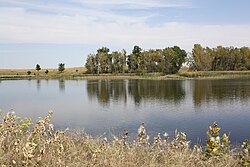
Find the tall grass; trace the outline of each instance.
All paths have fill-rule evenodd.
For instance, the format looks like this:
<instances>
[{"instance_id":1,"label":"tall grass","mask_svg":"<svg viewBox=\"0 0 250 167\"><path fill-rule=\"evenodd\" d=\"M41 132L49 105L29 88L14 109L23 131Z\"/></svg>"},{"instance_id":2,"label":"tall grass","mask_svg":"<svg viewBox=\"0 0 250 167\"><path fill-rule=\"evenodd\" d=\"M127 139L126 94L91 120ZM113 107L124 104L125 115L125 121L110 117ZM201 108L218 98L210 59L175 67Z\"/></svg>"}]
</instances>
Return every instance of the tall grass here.
<instances>
[{"instance_id":1,"label":"tall grass","mask_svg":"<svg viewBox=\"0 0 250 167\"><path fill-rule=\"evenodd\" d=\"M196 145L191 149L190 142L186 140L186 133L176 131L174 140L170 140L168 134L158 134L154 139L154 143L149 143L149 137L143 124L139 127L137 139L131 142L128 141L129 132L125 130L122 138L114 137L114 139L109 140L105 138L93 138L88 134L80 132L71 133L64 131L54 130L53 125L49 123L53 112L49 112L48 116L43 119L41 117L36 123L32 123L30 119L23 119L16 117L14 113L9 113L3 117L0 126L0 166L70 166L74 167L79 166L117 166L121 167L134 166L136 167L141 166L200 166L249 166L249 160L250 142L246 140L242 147L244 150L236 152L230 148L228 135L224 135L220 138L219 129L215 123L209 126L208 135L208 139L206 143L206 148L204 149Z\"/></svg>"},{"instance_id":2,"label":"tall grass","mask_svg":"<svg viewBox=\"0 0 250 167\"><path fill-rule=\"evenodd\" d=\"M222 78L250 78L250 71L194 71L180 70L178 74L179 74L179 76L190 78Z\"/></svg>"}]
</instances>

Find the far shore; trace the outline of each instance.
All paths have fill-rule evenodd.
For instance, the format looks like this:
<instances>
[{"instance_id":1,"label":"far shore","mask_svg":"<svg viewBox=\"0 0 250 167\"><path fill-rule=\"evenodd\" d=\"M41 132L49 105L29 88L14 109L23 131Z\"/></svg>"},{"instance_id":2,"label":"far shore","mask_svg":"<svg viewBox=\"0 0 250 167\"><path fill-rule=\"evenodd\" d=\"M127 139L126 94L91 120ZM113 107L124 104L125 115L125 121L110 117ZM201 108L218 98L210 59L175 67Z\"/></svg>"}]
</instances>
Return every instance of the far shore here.
<instances>
[{"instance_id":1,"label":"far shore","mask_svg":"<svg viewBox=\"0 0 250 167\"><path fill-rule=\"evenodd\" d=\"M0 80L12 80L35 79L143 79L160 80L183 79L250 79L250 70L246 71L188 71L188 69L184 67L176 74L151 73L129 73L107 74L87 74L85 67L75 67L73 68L66 68L64 72L60 72L56 69L44 69L37 71L34 69L0 69ZM48 70L47 75L44 71ZM30 71L30 74L27 72Z\"/></svg>"}]
</instances>

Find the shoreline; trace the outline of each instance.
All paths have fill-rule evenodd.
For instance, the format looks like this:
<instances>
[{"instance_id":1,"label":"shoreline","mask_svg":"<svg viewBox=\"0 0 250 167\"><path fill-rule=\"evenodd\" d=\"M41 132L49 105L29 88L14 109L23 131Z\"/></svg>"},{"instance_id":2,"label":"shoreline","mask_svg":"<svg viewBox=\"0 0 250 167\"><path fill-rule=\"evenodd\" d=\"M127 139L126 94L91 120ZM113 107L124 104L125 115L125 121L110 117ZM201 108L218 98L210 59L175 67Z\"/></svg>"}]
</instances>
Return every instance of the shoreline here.
<instances>
[{"instance_id":1,"label":"shoreline","mask_svg":"<svg viewBox=\"0 0 250 167\"><path fill-rule=\"evenodd\" d=\"M250 79L250 70L246 71L189 71L183 68L176 74L153 73L128 73L106 74L87 74L85 67L81 67L77 68L66 68L64 72L58 72L57 69L50 69L48 74L45 73L45 69L39 71L28 69L21 69L16 70L8 69L0 69L0 80L23 80L44 79L48 80L53 79L91 79L139 79L162 80L176 80L199 79ZM30 71L31 73L29 76L26 71Z\"/></svg>"},{"instance_id":2,"label":"shoreline","mask_svg":"<svg viewBox=\"0 0 250 167\"><path fill-rule=\"evenodd\" d=\"M124 79L151 80L195 80L216 79L250 79L250 73L248 74L241 75L237 74L217 75L210 76L206 75L198 75L194 77L189 76L184 76L181 74L161 75L147 75L149 74L141 75L118 75L108 74L91 75L87 74L77 75L64 75L44 76L40 76L20 75L1 75L0 73L0 81L3 80L35 80L39 79L52 80L60 79L71 80L78 80L85 79L92 80L99 79L120 80Z\"/></svg>"}]
</instances>

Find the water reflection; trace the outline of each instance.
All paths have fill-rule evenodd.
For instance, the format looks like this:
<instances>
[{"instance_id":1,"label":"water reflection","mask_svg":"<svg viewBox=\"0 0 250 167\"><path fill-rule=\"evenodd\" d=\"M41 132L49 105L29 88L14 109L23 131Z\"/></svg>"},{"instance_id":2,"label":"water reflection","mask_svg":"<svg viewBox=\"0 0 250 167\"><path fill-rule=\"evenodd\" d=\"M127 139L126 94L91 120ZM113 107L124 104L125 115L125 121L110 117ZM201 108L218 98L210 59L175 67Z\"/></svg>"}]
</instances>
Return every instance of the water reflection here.
<instances>
[{"instance_id":1,"label":"water reflection","mask_svg":"<svg viewBox=\"0 0 250 167\"><path fill-rule=\"evenodd\" d=\"M248 80L240 80L242 81L234 80L194 80L192 86L193 84L193 100L194 104L198 106L205 102L216 101L219 103L222 103L227 100L227 101L242 100L247 100L250 96L250 84Z\"/></svg>"},{"instance_id":2,"label":"water reflection","mask_svg":"<svg viewBox=\"0 0 250 167\"><path fill-rule=\"evenodd\" d=\"M61 92L65 92L65 80L61 79L58 80L59 86L60 93Z\"/></svg>"},{"instance_id":3,"label":"water reflection","mask_svg":"<svg viewBox=\"0 0 250 167\"><path fill-rule=\"evenodd\" d=\"M128 90L129 94L133 97L136 104L140 104L143 99L156 100L163 100L172 101L176 103L180 102L185 96L185 91L182 85L183 81L174 81L172 80L168 81L164 81L150 80L152 81L146 80L130 80L128 84Z\"/></svg>"},{"instance_id":4,"label":"water reflection","mask_svg":"<svg viewBox=\"0 0 250 167\"><path fill-rule=\"evenodd\" d=\"M249 110L250 90L250 80L169 80L165 81L143 80L45 80L17 80L5 81L0 82L0 107L6 112L13 108L17 114L23 117L29 117L35 120L40 116L44 117L50 109L54 110L53 123L57 128L84 128L88 133L99 136L106 132L112 133L121 132L126 129L133 133L136 137L136 132L141 122L145 122L149 135L154 136L159 132L164 133L166 130L170 135L174 135L175 129L186 132L189 139L195 142L199 136L203 141L207 139L205 133L207 126L216 120L222 128L222 133L226 132L231 134L233 142L241 142L245 139L250 137L247 127L250 127L250 114Z\"/></svg>"},{"instance_id":5,"label":"water reflection","mask_svg":"<svg viewBox=\"0 0 250 167\"><path fill-rule=\"evenodd\" d=\"M117 101L124 101L125 104L129 95L133 99L135 104L139 106L142 100L164 100L172 101L176 103L181 101L185 96L185 91L182 85L182 81L166 81L132 80L112 80L114 81L108 80L87 80L87 89L88 95L90 99L97 98L99 102L105 105L109 104L111 99Z\"/></svg>"},{"instance_id":6,"label":"water reflection","mask_svg":"<svg viewBox=\"0 0 250 167\"><path fill-rule=\"evenodd\" d=\"M97 98L100 103L104 105L106 105L110 102L110 98L111 99L115 101L123 101L126 105L127 100L126 83L126 81L124 80L117 81L103 80L88 80L87 83L87 89L88 95L90 99Z\"/></svg>"},{"instance_id":7,"label":"water reflection","mask_svg":"<svg viewBox=\"0 0 250 167\"><path fill-rule=\"evenodd\" d=\"M36 81L37 90L39 91L41 88L41 81L42 80L38 79Z\"/></svg>"}]
</instances>

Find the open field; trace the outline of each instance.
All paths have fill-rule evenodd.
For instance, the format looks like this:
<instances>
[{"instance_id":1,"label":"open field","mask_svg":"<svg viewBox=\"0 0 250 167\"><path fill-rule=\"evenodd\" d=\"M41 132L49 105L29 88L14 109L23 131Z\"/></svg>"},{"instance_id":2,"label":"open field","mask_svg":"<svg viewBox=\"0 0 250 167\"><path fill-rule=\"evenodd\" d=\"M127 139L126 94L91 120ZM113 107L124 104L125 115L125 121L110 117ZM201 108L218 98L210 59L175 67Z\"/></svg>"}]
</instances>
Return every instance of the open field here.
<instances>
[{"instance_id":1,"label":"open field","mask_svg":"<svg viewBox=\"0 0 250 167\"><path fill-rule=\"evenodd\" d=\"M27 71L28 72L29 71L31 72L30 76L35 76L33 75L40 76L47 76L64 75L70 75L81 74L85 72L86 72L86 68L82 67L76 67L72 68L65 68L65 71L61 73L57 71L59 70L57 69L43 69L39 71L37 71L34 69L0 69L0 75L28 75ZM49 71L47 75L45 72L47 70Z\"/></svg>"},{"instance_id":2,"label":"open field","mask_svg":"<svg viewBox=\"0 0 250 167\"><path fill-rule=\"evenodd\" d=\"M64 78L70 77L81 76L86 72L86 68L82 67L76 67L72 68L64 68L66 69L62 72L59 72L58 69L43 69L39 71L37 71L34 69L0 69L0 79L30 79L43 78L50 79L57 78L61 78L66 77ZM46 75L45 71L48 70L48 72ZM28 75L28 70L31 73L29 74Z\"/></svg>"},{"instance_id":3,"label":"open field","mask_svg":"<svg viewBox=\"0 0 250 167\"><path fill-rule=\"evenodd\" d=\"M55 79L59 78L72 79L78 78L76 79L154 79L158 80L175 79L207 79L205 78L214 79L229 79L246 78L250 78L250 70L246 71L189 71L187 67L181 68L177 74L173 74L153 73L129 73L107 74L86 74L86 67L75 67L73 68L65 68L65 71L61 72L58 72L58 69L44 69L37 71L34 69L0 69L0 79L34 79L38 78L45 79ZM48 70L47 75L44 71ZM30 74L27 72L30 71Z\"/></svg>"}]
</instances>

